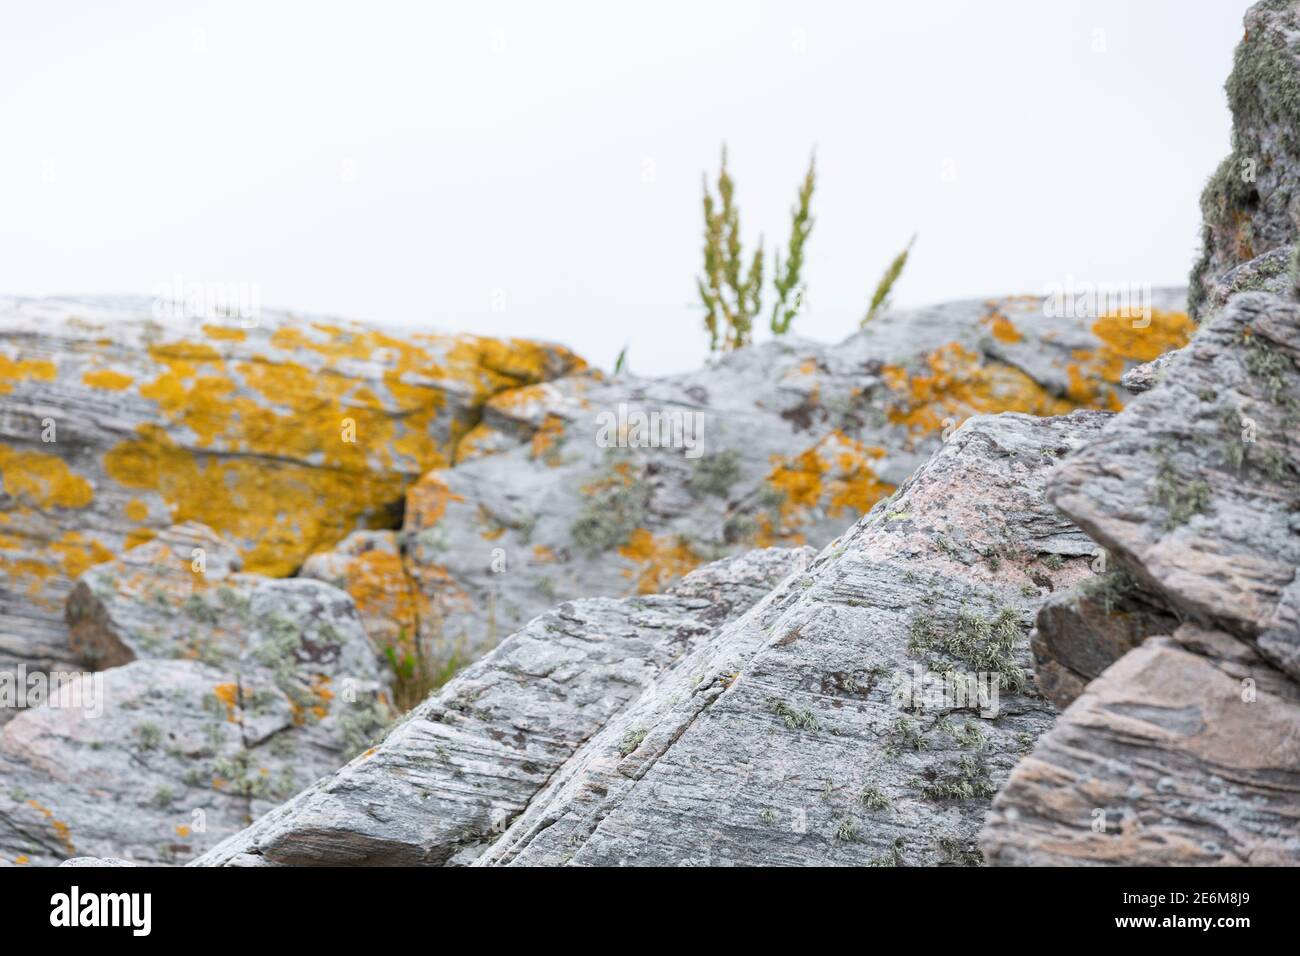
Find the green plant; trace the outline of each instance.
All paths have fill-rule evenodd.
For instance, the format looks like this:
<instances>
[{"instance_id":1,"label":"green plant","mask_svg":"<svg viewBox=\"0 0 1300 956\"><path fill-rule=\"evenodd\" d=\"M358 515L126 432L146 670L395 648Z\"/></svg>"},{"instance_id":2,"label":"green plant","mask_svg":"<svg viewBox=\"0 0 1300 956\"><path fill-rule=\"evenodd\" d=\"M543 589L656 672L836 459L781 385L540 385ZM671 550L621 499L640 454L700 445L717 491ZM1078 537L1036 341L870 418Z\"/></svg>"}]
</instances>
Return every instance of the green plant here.
<instances>
[{"instance_id":1,"label":"green plant","mask_svg":"<svg viewBox=\"0 0 1300 956\"><path fill-rule=\"evenodd\" d=\"M734 183L727 170L727 152L724 144L721 156L721 167L717 183L718 197L716 201L710 191L706 175L704 182L703 210L705 223L704 271L697 281L698 291L706 310L705 325L710 334L710 351L737 349L751 341L753 318L760 312L763 262L761 237L746 273L742 274L743 270L739 215L734 199Z\"/></svg>"},{"instance_id":2,"label":"green plant","mask_svg":"<svg viewBox=\"0 0 1300 956\"><path fill-rule=\"evenodd\" d=\"M1201 479L1184 479L1168 459L1164 459L1159 464L1155 478L1154 500L1168 511L1167 526L1172 527L1184 524L1194 515L1203 512L1209 502L1211 491L1208 483Z\"/></svg>"},{"instance_id":3,"label":"green plant","mask_svg":"<svg viewBox=\"0 0 1300 956\"><path fill-rule=\"evenodd\" d=\"M734 484L740 478L739 453L733 449L727 449L697 459L689 480L692 489L698 492L725 498Z\"/></svg>"},{"instance_id":4,"label":"green plant","mask_svg":"<svg viewBox=\"0 0 1300 956\"><path fill-rule=\"evenodd\" d=\"M790 707L784 701L773 699L770 703L775 714L780 717L788 729L820 730L820 724L814 715L809 711L800 711Z\"/></svg>"},{"instance_id":5,"label":"green plant","mask_svg":"<svg viewBox=\"0 0 1300 956\"><path fill-rule=\"evenodd\" d=\"M876 810L888 808L891 803L890 798L879 789L873 786L867 786L861 791L860 798L862 803L867 809Z\"/></svg>"},{"instance_id":6,"label":"green plant","mask_svg":"<svg viewBox=\"0 0 1300 956\"><path fill-rule=\"evenodd\" d=\"M406 629L402 628L395 643L384 648L383 653L394 675L393 688L394 705L400 713L405 713L425 699L430 693L443 685L467 662L458 649L453 651L446 661L438 662L431 660L424 652L423 643L418 636L410 637Z\"/></svg>"},{"instance_id":7,"label":"green plant","mask_svg":"<svg viewBox=\"0 0 1300 956\"><path fill-rule=\"evenodd\" d=\"M626 344L618 354L613 370L613 375L618 375L625 371L628 347Z\"/></svg>"},{"instance_id":8,"label":"green plant","mask_svg":"<svg viewBox=\"0 0 1300 956\"><path fill-rule=\"evenodd\" d=\"M622 757L626 757L632 753L643 741L647 735L647 730L643 728L635 728L627 731L621 741L619 747L619 752Z\"/></svg>"},{"instance_id":9,"label":"green plant","mask_svg":"<svg viewBox=\"0 0 1300 956\"><path fill-rule=\"evenodd\" d=\"M895 283L900 276L907 262L912 247L916 239L914 234L905 247L891 262L882 276L874 292L867 312L860 324L862 328L875 319L889 304L889 297Z\"/></svg>"},{"instance_id":10,"label":"green plant","mask_svg":"<svg viewBox=\"0 0 1300 956\"><path fill-rule=\"evenodd\" d=\"M788 251L783 273L780 249L774 251L774 286L777 296L770 322L771 331L777 335L786 334L802 305L807 284L800 281L804 258L803 249L814 222L810 215L810 205L815 186L815 152L799 191L797 203L792 210L791 232L787 247Z\"/></svg>"}]
</instances>

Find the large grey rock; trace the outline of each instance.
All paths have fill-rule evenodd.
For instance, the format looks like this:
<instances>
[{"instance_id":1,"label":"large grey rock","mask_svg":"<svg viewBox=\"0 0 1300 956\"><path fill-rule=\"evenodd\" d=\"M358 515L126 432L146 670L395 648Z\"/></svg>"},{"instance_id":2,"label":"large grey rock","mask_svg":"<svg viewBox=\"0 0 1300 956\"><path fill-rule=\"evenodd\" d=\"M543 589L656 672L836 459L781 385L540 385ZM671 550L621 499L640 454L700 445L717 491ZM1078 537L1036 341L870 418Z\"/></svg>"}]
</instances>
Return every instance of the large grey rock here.
<instances>
[{"instance_id":1,"label":"large grey rock","mask_svg":"<svg viewBox=\"0 0 1300 956\"><path fill-rule=\"evenodd\" d=\"M310 553L329 546L354 529L397 526L406 487L428 469L452 461L459 438L477 422L484 401L503 391L572 372L583 363L561 347L467 336L393 332L348 322L266 310L254 321L155 316L149 299L29 299L0 296L0 669L66 667L72 663L62 619L64 599L75 577L174 524L199 520L221 533L238 550L247 571L278 575L293 573Z\"/></svg>"},{"instance_id":2,"label":"large grey rock","mask_svg":"<svg viewBox=\"0 0 1300 956\"><path fill-rule=\"evenodd\" d=\"M72 616L81 651L108 669L76 674L45 703L20 711L0 733L0 861L46 865L74 855L119 856L141 863L185 862L363 750L391 718L385 675L348 595L319 581L269 578L230 571L231 546L202 526L185 525L94 569L78 584ZM195 573L193 547L206 548L206 573Z\"/></svg>"},{"instance_id":3,"label":"large grey rock","mask_svg":"<svg viewBox=\"0 0 1300 956\"><path fill-rule=\"evenodd\" d=\"M402 537L421 637L435 660L472 659L560 599L658 592L702 562L759 546L824 545L902 483L967 416L1008 411L1052 416L1077 407L1116 408L1127 398L1117 384L1123 371L1185 342L1190 329L1179 290L1157 290L1150 319L1056 308L1037 296L958 302L888 314L836 346L785 338L724 356L701 371L653 380L582 375L515 390L487 401L483 422L462 441L456 467L428 473L409 493ZM633 415L654 413L688 426L673 447L639 447ZM622 422L629 424L626 447L616 447Z\"/></svg>"},{"instance_id":4,"label":"large grey rock","mask_svg":"<svg viewBox=\"0 0 1300 956\"><path fill-rule=\"evenodd\" d=\"M972 841L994 789L1053 716L1053 707L1033 690L1026 630L1047 588L1070 586L1086 574L1095 546L1043 499L1043 479L1057 458L1096 436L1105 415L1082 412L1050 420L1015 414L975 418L959 428L915 476L825 549L811 565L772 588L799 555L763 550L690 576L666 596L575 601L540 617L448 684L372 750L197 861L202 864L401 863L877 863L972 863L980 859ZM998 694L929 700L924 691L938 674L974 678L978 672ZM738 602L730 575L753 583Z\"/></svg>"},{"instance_id":5,"label":"large grey rock","mask_svg":"<svg viewBox=\"0 0 1300 956\"><path fill-rule=\"evenodd\" d=\"M1146 609L1137 628L1097 615L1041 613L1038 624L1038 665L1049 680L1063 673L1057 700L1069 699L1093 678L999 794L980 842L990 862L1021 864L1125 863L1139 865L1300 863L1300 617L1297 613L1300 557L1300 305L1267 293L1240 294L1204 324L1190 345L1172 358L1163 380L1113 419L1098 441L1062 463L1048 490L1052 499L1096 539L1139 585ZM1132 589L1121 589L1119 606L1132 601Z\"/></svg>"},{"instance_id":6,"label":"large grey rock","mask_svg":"<svg viewBox=\"0 0 1300 956\"><path fill-rule=\"evenodd\" d=\"M1296 41L1300 28L1296 0L1260 0L1244 16L1245 33L1236 50L1233 69L1225 87L1233 117L1232 150L1212 176L1200 198L1203 217L1202 251L1190 279L1189 308L1196 318L1213 309L1216 288L1225 272L1296 240L1297 201L1300 197L1300 147L1295 132L1300 126L1300 58ZM1276 275L1285 267L1284 259L1258 259L1265 272Z\"/></svg>"}]
</instances>

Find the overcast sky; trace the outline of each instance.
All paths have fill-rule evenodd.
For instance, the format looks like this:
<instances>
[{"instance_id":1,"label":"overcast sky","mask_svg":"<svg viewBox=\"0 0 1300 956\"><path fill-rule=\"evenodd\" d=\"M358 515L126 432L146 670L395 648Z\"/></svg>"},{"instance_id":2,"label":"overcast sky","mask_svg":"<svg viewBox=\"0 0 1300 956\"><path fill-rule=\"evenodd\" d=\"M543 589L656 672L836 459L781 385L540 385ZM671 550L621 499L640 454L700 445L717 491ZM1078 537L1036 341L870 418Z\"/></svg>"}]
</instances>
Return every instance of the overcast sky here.
<instances>
[{"instance_id":1,"label":"overcast sky","mask_svg":"<svg viewBox=\"0 0 1300 956\"><path fill-rule=\"evenodd\" d=\"M882 269L914 231L920 236L894 298L903 306L970 296L1042 291L1054 281L1183 284L1198 246L1200 187L1230 146L1223 87L1248 0L945 0L873 2L406 3L3 3L0 26L0 293L149 292L175 280L255 284L265 304L408 326L559 339L606 368L626 343L632 369L647 374L694 367L707 351L693 279L701 263L701 173L716 170L720 143L728 143L746 238L785 243L796 188L815 145L819 176L807 262L809 307L795 331L833 341L855 328Z\"/></svg>"}]
</instances>

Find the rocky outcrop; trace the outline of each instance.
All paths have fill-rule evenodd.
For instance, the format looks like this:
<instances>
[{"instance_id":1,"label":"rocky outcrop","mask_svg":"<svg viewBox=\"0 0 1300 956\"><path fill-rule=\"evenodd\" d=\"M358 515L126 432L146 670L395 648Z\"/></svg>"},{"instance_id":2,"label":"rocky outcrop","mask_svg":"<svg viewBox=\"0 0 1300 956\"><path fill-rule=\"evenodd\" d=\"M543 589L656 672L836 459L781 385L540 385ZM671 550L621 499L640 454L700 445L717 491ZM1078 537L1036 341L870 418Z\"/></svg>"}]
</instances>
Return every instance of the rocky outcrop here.
<instances>
[{"instance_id":1,"label":"rocky outcrop","mask_svg":"<svg viewBox=\"0 0 1300 956\"><path fill-rule=\"evenodd\" d=\"M1028 624L1049 589L1070 586L1086 574L1095 546L1043 499L1043 481L1056 459L1097 436L1105 415L1081 412L1062 418L977 417L956 430L922 469L809 563L772 588L801 555L779 550L757 551L689 575L667 595L568 602L535 620L416 709L375 748L197 861L202 864L687 863L973 863L980 859L972 841L993 791L1054 715L1029 678Z\"/></svg>"},{"instance_id":2,"label":"rocky outcrop","mask_svg":"<svg viewBox=\"0 0 1300 956\"><path fill-rule=\"evenodd\" d=\"M294 864L427 865L470 860L524 808L535 792L601 725L657 680L665 669L729 619L744 612L811 555L809 550L768 549L712 564L689 575L669 594L620 599L586 599L564 604L542 615L414 710L379 744L199 860L199 864Z\"/></svg>"},{"instance_id":3,"label":"rocky outcrop","mask_svg":"<svg viewBox=\"0 0 1300 956\"><path fill-rule=\"evenodd\" d=\"M1265 292L1238 294L1202 327L1190 345L1172 358L1161 381L1116 417L1097 441L1062 464L1049 489L1052 500L1092 536L1163 611L1185 623L1159 628L1152 618L1117 640L1115 620L1092 632L1059 627L1044 612L1037 623L1047 666L1092 681L1011 777L995 804L981 843L991 863L1296 864L1300 856L1300 576L1300 305Z\"/></svg>"},{"instance_id":4,"label":"rocky outcrop","mask_svg":"<svg viewBox=\"0 0 1300 956\"><path fill-rule=\"evenodd\" d=\"M1213 309L1214 288L1228 271L1253 259L1262 279L1285 272L1282 258L1268 259L1265 254L1296 241L1297 202L1300 198L1300 146L1294 136L1300 124L1300 60L1295 41L1300 29L1295 0L1263 0L1249 9L1244 18L1245 33L1236 50L1234 67L1225 87L1233 116L1232 149L1207 184L1200 201L1203 217L1202 251L1190 279L1189 306L1194 317Z\"/></svg>"},{"instance_id":5,"label":"rocky outcrop","mask_svg":"<svg viewBox=\"0 0 1300 956\"><path fill-rule=\"evenodd\" d=\"M71 666L62 619L64 599L75 577L176 523L201 521L232 542L246 570L276 576L294 572L312 552L331 546L354 529L398 526L406 487L430 469L452 461L460 438L477 424L485 401L501 392L571 373L583 363L560 346L466 336L389 332L348 322L265 312L257 321L156 319L149 299L0 299L0 670Z\"/></svg>"},{"instance_id":6,"label":"rocky outcrop","mask_svg":"<svg viewBox=\"0 0 1300 956\"><path fill-rule=\"evenodd\" d=\"M694 567L724 555L768 546L824 545L895 490L967 416L1008 411L1051 416L1080 407L1119 409L1126 398L1118 384L1124 371L1184 343L1192 327L1183 311L1181 291L1157 292L1151 316L1089 313L1087 303L1057 303L1030 296L962 302L887 314L837 346L784 338L725 356L698 372L659 379L571 377L503 394L487 401L482 422L462 440L456 466L427 474L408 494L402 538L422 643L437 662L473 659L560 599L659 592Z\"/></svg>"},{"instance_id":7,"label":"rocky outcrop","mask_svg":"<svg viewBox=\"0 0 1300 956\"><path fill-rule=\"evenodd\" d=\"M19 711L0 733L0 864L49 864L76 854L115 855L146 863L184 863L363 749L391 719L387 680L347 593L309 579L273 579L239 572L235 548L203 526L191 524L168 530L117 560L96 566L78 582L68 608L77 651L106 669L53 675L48 699Z\"/></svg>"}]
</instances>

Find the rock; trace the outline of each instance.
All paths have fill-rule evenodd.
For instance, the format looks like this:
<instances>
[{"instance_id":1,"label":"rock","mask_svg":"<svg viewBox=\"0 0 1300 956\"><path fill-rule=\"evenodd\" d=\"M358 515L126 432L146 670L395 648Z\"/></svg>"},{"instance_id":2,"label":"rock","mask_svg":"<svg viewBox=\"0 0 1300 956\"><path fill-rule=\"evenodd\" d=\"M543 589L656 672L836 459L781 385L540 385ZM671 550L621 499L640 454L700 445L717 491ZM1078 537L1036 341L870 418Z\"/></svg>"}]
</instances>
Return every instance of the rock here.
<instances>
[{"instance_id":1,"label":"rock","mask_svg":"<svg viewBox=\"0 0 1300 956\"><path fill-rule=\"evenodd\" d=\"M1121 378L1121 385L1132 394L1138 394L1148 391L1158 383L1165 373L1168 363L1175 352L1166 352L1151 361L1130 368Z\"/></svg>"},{"instance_id":2,"label":"rock","mask_svg":"<svg viewBox=\"0 0 1300 956\"><path fill-rule=\"evenodd\" d=\"M1296 611L1300 557L1300 305L1265 292L1240 293L1204 323L1190 345L1171 358L1161 382L1115 417L1099 439L1058 466L1048 496L1103 546L1145 592L1136 619L1098 611L1098 595L1114 592L1103 585L1040 613L1035 648L1044 685L1059 675L1055 697L1060 702L1079 695L999 793L980 841L988 861L1001 864L1296 865L1300 858L1300 619ZM1114 605L1126 615L1133 611L1134 589L1125 586Z\"/></svg>"},{"instance_id":3,"label":"rock","mask_svg":"<svg viewBox=\"0 0 1300 956\"><path fill-rule=\"evenodd\" d=\"M1119 408L1125 398L1117 385L1124 370L1185 342L1193 326L1181 310L1180 290L1157 292L1150 323L1116 314L1090 318L1035 297L971 301L887 314L837 346L784 338L724 356L699 372L659 378L576 376L511 391L487 401L483 422L462 441L456 467L432 471L409 490L401 543L415 591L421 641L439 671L476 657L557 601L582 597L660 592L700 563L760 546L824 545L898 486L968 415L1011 411L1050 416L1078 407ZM653 413L666 429L669 447L644 447Z\"/></svg>"},{"instance_id":4,"label":"rock","mask_svg":"<svg viewBox=\"0 0 1300 956\"><path fill-rule=\"evenodd\" d=\"M1300 416L1300 306L1264 293L1245 293L1205 323L1191 345L1172 358L1162 384L1132 401L1097 441L1062 464L1049 492L1052 501L1074 520L1150 592L1181 614L1241 636L1294 678L1300 676L1300 634L1290 626L1296 568L1300 561L1300 446L1296 441Z\"/></svg>"},{"instance_id":5,"label":"rock","mask_svg":"<svg viewBox=\"0 0 1300 956\"><path fill-rule=\"evenodd\" d=\"M303 565L300 576L324 581L349 593L356 603L358 612L372 643L382 655L389 647L398 650L411 647L418 624L419 595L406 572L396 531L357 531L347 536L332 549L312 554Z\"/></svg>"},{"instance_id":6,"label":"rock","mask_svg":"<svg viewBox=\"0 0 1300 956\"><path fill-rule=\"evenodd\" d=\"M1300 59L1293 41L1300 27L1294 0L1263 0L1250 8L1244 16L1245 33L1236 50L1233 69L1225 87L1233 117L1232 149L1207 184L1200 200L1203 217L1202 251L1190 277L1189 308L1194 318L1202 319L1219 278L1236 266L1295 241L1297 233L1293 197L1300 193L1300 153L1293 132L1300 124ZM1260 260L1271 268L1282 263Z\"/></svg>"},{"instance_id":7,"label":"rock","mask_svg":"<svg viewBox=\"0 0 1300 956\"><path fill-rule=\"evenodd\" d=\"M75 857L64 861L58 865L62 867L107 867L111 868L134 867L135 863L115 858Z\"/></svg>"},{"instance_id":8,"label":"rock","mask_svg":"<svg viewBox=\"0 0 1300 956\"><path fill-rule=\"evenodd\" d=\"M198 864L559 863L978 863L973 838L994 790L1020 755L1051 722L1054 710L1031 686L1026 628L1047 587L1068 587L1085 575L1095 547L1043 498L1043 482L1057 457L1097 436L1105 415L1082 412L1050 420L1015 414L973 418L955 431L919 472L801 570L772 588L799 555L765 550L703 569L666 595L570 602L536 619L421 705L377 747L200 859ZM942 701L925 696L942 674L951 675ZM733 575L755 584L733 599Z\"/></svg>"},{"instance_id":9,"label":"rock","mask_svg":"<svg viewBox=\"0 0 1300 956\"><path fill-rule=\"evenodd\" d=\"M1038 687L1058 707L1064 709L1080 694L1087 683L1098 676L1111 664L1150 636L1170 633L1179 623L1156 599L1142 591L1124 570L1112 569L1088 579L1072 589L1055 594L1041 607L1031 641Z\"/></svg>"},{"instance_id":10,"label":"rock","mask_svg":"<svg viewBox=\"0 0 1300 956\"><path fill-rule=\"evenodd\" d=\"M184 863L359 752L391 719L384 674L348 595L320 581L270 578L231 571L235 550L206 527L192 524L168 530L118 560L95 567L79 581L69 611L80 651L108 669L69 675L42 705L22 710L0 732L0 859L15 863L52 863L72 855L123 856L140 863ZM206 571L195 572L193 547L205 548Z\"/></svg>"},{"instance_id":11,"label":"rock","mask_svg":"<svg viewBox=\"0 0 1300 956\"><path fill-rule=\"evenodd\" d=\"M584 740L722 622L743 612L811 554L808 550L768 549L713 564L692 573L670 594L620 599L587 599L564 604L544 614L415 709L376 747L196 861L204 865L298 864L426 865L470 858L491 840Z\"/></svg>"},{"instance_id":12,"label":"rock","mask_svg":"<svg viewBox=\"0 0 1300 956\"><path fill-rule=\"evenodd\" d=\"M1297 689L1239 639L1187 624L1173 637L1154 637L1124 656L1084 691L1015 771L997 798L980 842L988 862L1001 865L1298 865L1300 859L1300 699Z\"/></svg>"},{"instance_id":13,"label":"rock","mask_svg":"<svg viewBox=\"0 0 1300 956\"><path fill-rule=\"evenodd\" d=\"M61 612L72 579L176 523L201 521L232 542L247 571L279 576L294 572L311 552L327 548L355 529L397 526L406 487L430 468L452 462L459 439L477 423L485 400L501 392L573 372L583 363L560 346L466 336L390 332L346 322L267 312L257 322L154 319L152 302L144 299L3 299L0 308L0 670L70 666Z\"/></svg>"}]
</instances>

